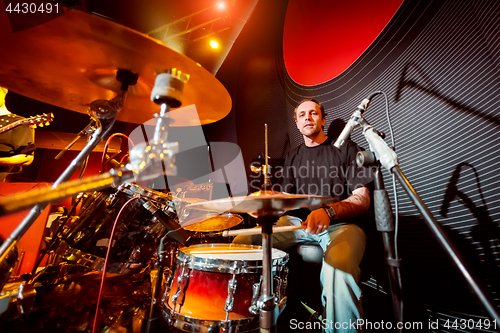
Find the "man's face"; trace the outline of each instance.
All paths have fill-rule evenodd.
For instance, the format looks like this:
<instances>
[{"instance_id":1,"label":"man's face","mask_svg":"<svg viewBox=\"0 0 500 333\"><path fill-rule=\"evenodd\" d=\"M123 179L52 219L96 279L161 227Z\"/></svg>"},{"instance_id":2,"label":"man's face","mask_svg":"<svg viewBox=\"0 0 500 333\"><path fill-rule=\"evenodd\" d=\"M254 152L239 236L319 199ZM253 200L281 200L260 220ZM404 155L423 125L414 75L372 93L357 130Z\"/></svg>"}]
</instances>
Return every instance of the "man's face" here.
<instances>
[{"instance_id":1,"label":"man's face","mask_svg":"<svg viewBox=\"0 0 500 333\"><path fill-rule=\"evenodd\" d=\"M325 123L325 119L322 119L321 111L319 105L311 101L306 101L299 105L296 112L296 118L295 120L297 127L302 134L307 137L315 137L323 130L322 127Z\"/></svg>"}]
</instances>

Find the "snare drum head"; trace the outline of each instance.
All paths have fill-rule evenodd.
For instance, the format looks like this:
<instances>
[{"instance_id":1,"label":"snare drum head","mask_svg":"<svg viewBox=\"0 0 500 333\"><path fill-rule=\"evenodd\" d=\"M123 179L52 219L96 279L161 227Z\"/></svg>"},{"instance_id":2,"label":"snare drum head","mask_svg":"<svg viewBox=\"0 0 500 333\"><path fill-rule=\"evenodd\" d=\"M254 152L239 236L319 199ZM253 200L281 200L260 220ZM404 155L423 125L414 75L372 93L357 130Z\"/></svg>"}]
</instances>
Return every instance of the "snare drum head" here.
<instances>
[{"instance_id":1,"label":"snare drum head","mask_svg":"<svg viewBox=\"0 0 500 333\"><path fill-rule=\"evenodd\" d=\"M180 250L177 261L178 265L185 263L193 269L208 271L215 271L234 274L260 272L262 268L263 250L261 246L238 244L200 244L182 248ZM272 256L273 270L276 266L287 262L288 256L285 252L277 249L272 249Z\"/></svg>"}]
</instances>

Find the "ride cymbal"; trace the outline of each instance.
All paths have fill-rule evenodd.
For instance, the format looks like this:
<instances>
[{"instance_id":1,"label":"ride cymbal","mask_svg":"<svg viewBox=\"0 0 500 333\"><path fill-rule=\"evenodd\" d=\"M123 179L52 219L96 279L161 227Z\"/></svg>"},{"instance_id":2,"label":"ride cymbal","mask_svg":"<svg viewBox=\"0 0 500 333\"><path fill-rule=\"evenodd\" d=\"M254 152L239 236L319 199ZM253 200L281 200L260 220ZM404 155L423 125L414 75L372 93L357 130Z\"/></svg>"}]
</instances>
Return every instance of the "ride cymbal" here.
<instances>
[{"instance_id":1,"label":"ride cymbal","mask_svg":"<svg viewBox=\"0 0 500 333\"><path fill-rule=\"evenodd\" d=\"M53 105L81 113L87 113L89 104L97 99L112 99L119 90L121 83L116 80L115 76L118 69L128 70L139 75L137 84L130 86L123 109L118 113L117 120L141 124L151 119L155 113L159 113L160 107L150 100L151 91L154 84L157 70L176 68L191 77L184 87L182 106L171 111L170 116L173 120L171 126L177 127L209 124L224 118L231 110L231 99L225 87L210 73L199 64L169 48L158 41L133 30L100 17L75 10L70 11L48 22L14 33L9 24L9 20L5 11L0 12L0 45L4 46L0 55L0 85L16 93ZM200 120L183 115L183 107L196 108Z\"/></svg>"}]
</instances>

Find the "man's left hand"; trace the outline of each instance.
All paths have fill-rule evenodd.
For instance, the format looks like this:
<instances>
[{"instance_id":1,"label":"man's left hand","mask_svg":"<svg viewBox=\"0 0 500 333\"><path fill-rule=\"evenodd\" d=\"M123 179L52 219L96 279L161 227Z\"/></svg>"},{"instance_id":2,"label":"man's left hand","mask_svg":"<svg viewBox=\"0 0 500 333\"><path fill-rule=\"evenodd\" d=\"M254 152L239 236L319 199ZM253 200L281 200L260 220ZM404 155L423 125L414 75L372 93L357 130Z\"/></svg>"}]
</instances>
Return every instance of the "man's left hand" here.
<instances>
[{"instance_id":1,"label":"man's left hand","mask_svg":"<svg viewBox=\"0 0 500 333\"><path fill-rule=\"evenodd\" d=\"M318 234L326 230L330 224L330 219L328 215L324 209L320 208L311 212L308 216L306 220L302 224L307 226L306 233Z\"/></svg>"}]
</instances>

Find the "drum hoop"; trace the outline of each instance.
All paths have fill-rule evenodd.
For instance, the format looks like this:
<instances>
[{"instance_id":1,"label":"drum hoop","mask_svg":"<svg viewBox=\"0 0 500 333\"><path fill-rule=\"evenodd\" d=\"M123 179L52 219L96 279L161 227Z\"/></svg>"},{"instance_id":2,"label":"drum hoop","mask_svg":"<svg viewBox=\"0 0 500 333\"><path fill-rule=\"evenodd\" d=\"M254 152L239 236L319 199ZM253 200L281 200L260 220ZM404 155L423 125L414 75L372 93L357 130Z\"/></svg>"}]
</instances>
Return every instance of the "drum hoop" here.
<instances>
[{"instance_id":1,"label":"drum hoop","mask_svg":"<svg viewBox=\"0 0 500 333\"><path fill-rule=\"evenodd\" d=\"M137 185L129 183L124 183L118 187L118 191L119 191L132 196L138 196L158 202L165 204L169 204L172 200L172 196L168 194L148 189L143 188Z\"/></svg>"},{"instance_id":2,"label":"drum hoop","mask_svg":"<svg viewBox=\"0 0 500 333\"><path fill-rule=\"evenodd\" d=\"M188 332L204 333L215 327L229 327L236 328L233 332L241 332L246 331L249 329L256 328L259 324L257 316L234 320L207 320L199 319L180 314L174 311L167 306L165 306L163 312L164 319L168 322L171 321L175 321L170 325Z\"/></svg>"},{"instance_id":3,"label":"drum hoop","mask_svg":"<svg viewBox=\"0 0 500 333\"><path fill-rule=\"evenodd\" d=\"M102 271L104 267L105 259L103 258L72 247L63 239L59 239L57 243L55 252L63 258L79 265L95 270ZM125 263L109 260L106 269L108 273L121 274L127 274L138 271L139 269L147 267L149 263Z\"/></svg>"},{"instance_id":4,"label":"drum hoop","mask_svg":"<svg viewBox=\"0 0 500 333\"><path fill-rule=\"evenodd\" d=\"M223 273L236 274L245 274L260 273L262 270L262 260L254 260L236 259L236 260L212 258L203 258L183 252L184 249L203 248L211 248L215 249L218 247L232 247L240 249L247 249L262 250L261 246L241 244L235 244L229 243L227 244L201 244L180 248L178 253L177 262L177 266L187 266L187 268L202 271ZM284 265L288 262L288 255L286 252L273 248L273 251L281 255L281 257L272 260L272 271L276 272L278 268Z\"/></svg>"}]
</instances>

